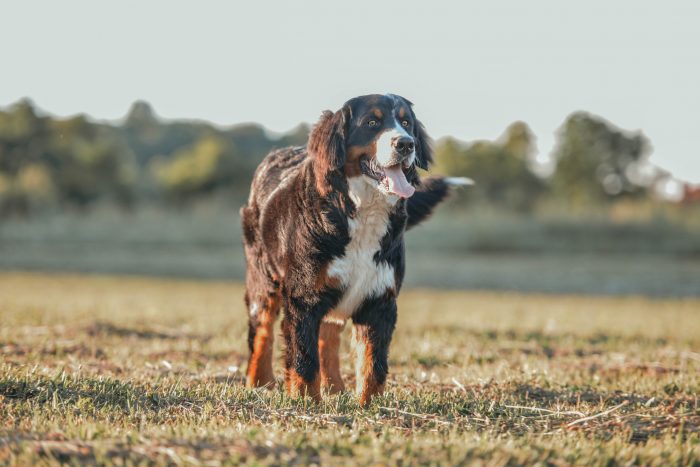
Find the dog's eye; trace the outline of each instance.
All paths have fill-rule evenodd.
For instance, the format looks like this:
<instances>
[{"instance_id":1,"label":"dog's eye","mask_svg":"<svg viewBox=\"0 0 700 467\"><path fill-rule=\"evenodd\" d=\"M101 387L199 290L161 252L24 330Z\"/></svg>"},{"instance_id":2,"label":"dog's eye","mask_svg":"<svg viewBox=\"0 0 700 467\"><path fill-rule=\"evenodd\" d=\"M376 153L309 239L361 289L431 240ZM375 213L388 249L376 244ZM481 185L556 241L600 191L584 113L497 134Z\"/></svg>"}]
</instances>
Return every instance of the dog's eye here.
<instances>
[{"instance_id":1,"label":"dog's eye","mask_svg":"<svg viewBox=\"0 0 700 467\"><path fill-rule=\"evenodd\" d=\"M372 119L374 120L368 120L367 124L369 127L373 127L377 126L378 123L377 120Z\"/></svg>"},{"instance_id":2,"label":"dog's eye","mask_svg":"<svg viewBox=\"0 0 700 467\"><path fill-rule=\"evenodd\" d=\"M407 120L403 120L401 123L402 126L404 127L408 127L409 123Z\"/></svg>"}]
</instances>

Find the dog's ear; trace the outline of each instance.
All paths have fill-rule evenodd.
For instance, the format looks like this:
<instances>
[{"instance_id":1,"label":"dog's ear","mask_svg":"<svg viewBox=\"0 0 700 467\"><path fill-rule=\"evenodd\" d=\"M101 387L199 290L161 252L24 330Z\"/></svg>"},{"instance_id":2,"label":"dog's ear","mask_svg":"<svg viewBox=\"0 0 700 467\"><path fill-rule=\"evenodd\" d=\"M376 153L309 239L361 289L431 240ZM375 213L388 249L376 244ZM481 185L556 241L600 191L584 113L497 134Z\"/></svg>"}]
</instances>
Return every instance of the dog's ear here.
<instances>
[{"instance_id":1,"label":"dog's ear","mask_svg":"<svg viewBox=\"0 0 700 467\"><path fill-rule=\"evenodd\" d=\"M322 194L327 190L321 188L328 182L331 175L344 167L346 159L346 128L346 119L344 110L342 109L334 113L330 111L325 111L311 132L307 146L309 153L313 159L315 175L317 179L317 184Z\"/></svg>"},{"instance_id":2,"label":"dog's ear","mask_svg":"<svg viewBox=\"0 0 700 467\"><path fill-rule=\"evenodd\" d=\"M416 165L423 170L428 170L429 165L433 163L433 157L432 140L427 133L423 124L416 118L411 105L411 112L413 113L414 123L413 136L415 140L416 154Z\"/></svg>"}]
</instances>

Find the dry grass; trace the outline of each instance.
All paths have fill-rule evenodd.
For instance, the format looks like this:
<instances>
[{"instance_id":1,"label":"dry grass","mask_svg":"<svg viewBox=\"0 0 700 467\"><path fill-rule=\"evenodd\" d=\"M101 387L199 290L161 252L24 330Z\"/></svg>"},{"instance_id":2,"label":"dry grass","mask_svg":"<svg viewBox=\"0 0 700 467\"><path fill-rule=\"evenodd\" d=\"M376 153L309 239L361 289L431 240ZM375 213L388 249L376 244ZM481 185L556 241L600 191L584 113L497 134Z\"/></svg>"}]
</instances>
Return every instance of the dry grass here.
<instances>
[{"instance_id":1,"label":"dry grass","mask_svg":"<svg viewBox=\"0 0 700 467\"><path fill-rule=\"evenodd\" d=\"M127 278L21 274L0 274L0 463L25 464L41 462L199 464L368 463L469 463L494 465L645 464L700 464L700 374L700 300L556 296L410 290L402 294L398 327L391 352L391 372L387 394L366 411L359 408L352 394L329 398L320 406L273 391L243 389L241 372L245 361L245 317L239 284ZM350 381L350 358L345 358L345 373Z\"/></svg>"}]
</instances>

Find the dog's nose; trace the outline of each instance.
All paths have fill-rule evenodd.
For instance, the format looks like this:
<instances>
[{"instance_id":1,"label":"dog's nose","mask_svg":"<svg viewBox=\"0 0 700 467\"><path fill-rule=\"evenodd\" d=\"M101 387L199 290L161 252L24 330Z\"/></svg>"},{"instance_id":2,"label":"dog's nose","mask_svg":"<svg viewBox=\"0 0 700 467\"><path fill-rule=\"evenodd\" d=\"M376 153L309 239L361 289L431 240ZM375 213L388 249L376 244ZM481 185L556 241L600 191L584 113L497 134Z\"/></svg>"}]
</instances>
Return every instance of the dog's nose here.
<instances>
[{"instance_id":1,"label":"dog's nose","mask_svg":"<svg viewBox=\"0 0 700 467\"><path fill-rule=\"evenodd\" d=\"M413 138L408 136L400 136L392 139L392 146L396 152L403 156L406 156L413 152L415 148L415 144Z\"/></svg>"}]
</instances>

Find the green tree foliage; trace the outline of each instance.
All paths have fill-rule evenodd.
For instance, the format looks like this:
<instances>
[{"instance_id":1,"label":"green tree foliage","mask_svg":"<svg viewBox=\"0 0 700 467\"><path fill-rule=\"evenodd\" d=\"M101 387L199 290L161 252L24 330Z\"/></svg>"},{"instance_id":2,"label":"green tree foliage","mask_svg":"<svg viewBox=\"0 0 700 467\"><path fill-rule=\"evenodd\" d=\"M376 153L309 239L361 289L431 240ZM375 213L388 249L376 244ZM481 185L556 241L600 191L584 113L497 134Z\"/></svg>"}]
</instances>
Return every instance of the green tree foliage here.
<instances>
[{"instance_id":1,"label":"green tree foliage","mask_svg":"<svg viewBox=\"0 0 700 467\"><path fill-rule=\"evenodd\" d=\"M172 121L160 119L148 103L138 100L129 111L123 125L114 127L126 140L141 166L148 166L153 158L168 158L185 148L191 147L204 138L208 138L213 135L235 146L238 151L239 162L244 170L254 169L266 154L274 148L292 145L305 145L310 128L306 125L299 125L291 131L278 137L271 136L261 125L253 123L241 124L226 128L221 128L205 122L184 120Z\"/></svg>"},{"instance_id":2,"label":"green tree foliage","mask_svg":"<svg viewBox=\"0 0 700 467\"><path fill-rule=\"evenodd\" d=\"M476 185L465 192L464 196L467 201L484 203L484 202L519 211L526 211L532 208L545 189L545 184L531 169L531 160L535 150L534 137L526 124L522 122L516 122L509 127L497 141L480 141L473 143L465 143L452 138L444 138L437 144L436 151L437 170L449 175L470 177L476 181Z\"/></svg>"},{"instance_id":3,"label":"green tree foliage","mask_svg":"<svg viewBox=\"0 0 700 467\"><path fill-rule=\"evenodd\" d=\"M121 204L130 204L137 170L132 152L126 144L107 126L93 124L81 116L72 119L51 121L51 132L50 149L47 153L47 160L50 167L54 168L53 178L60 196L71 203L83 206L104 197L115 200Z\"/></svg>"},{"instance_id":4,"label":"green tree foliage","mask_svg":"<svg viewBox=\"0 0 700 467\"><path fill-rule=\"evenodd\" d=\"M240 162L243 158L233 144L219 135L211 134L203 137L191 146L178 150L170 158L157 158L151 166L152 171L159 186L163 188L170 197L179 200L184 200L196 194L208 193L219 187L229 186L233 187L238 184L245 184L249 179L249 171L241 170Z\"/></svg>"},{"instance_id":5,"label":"green tree foliage","mask_svg":"<svg viewBox=\"0 0 700 467\"><path fill-rule=\"evenodd\" d=\"M265 155L275 147L305 144L310 129L302 124L284 135L272 136L260 125L248 124L225 128L198 121L169 121L159 118L148 103L140 101L134 103L122 124L117 125L94 123L83 116L61 119L40 115L29 100L23 100L0 113L0 214L26 214L39 210L70 206L85 207L97 201L106 200L129 206L134 201L166 199L180 202L223 190L245 193L255 168Z\"/></svg>"},{"instance_id":6,"label":"green tree foliage","mask_svg":"<svg viewBox=\"0 0 700 467\"><path fill-rule=\"evenodd\" d=\"M305 145L310 127L301 124L290 132L278 137L270 135L261 125L251 123L222 128L201 121L170 121L159 118L148 103L139 101L133 104L123 125L115 128L124 138L135 155L143 174L139 183L139 196L164 197L169 201L182 202L223 190L233 192L240 198L247 191L253 172L264 156L274 148L292 145Z\"/></svg>"},{"instance_id":7,"label":"green tree foliage","mask_svg":"<svg viewBox=\"0 0 700 467\"><path fill-rule=\"evenodd\" d=\"M63 204L85 206L99 199L109 199L127 205L132 199L131 190L135 172L133 154L109 126L90 123L82 116L61 120L39 115L29 101L23 100L5 112L0 112L0 213L7 214L18 213L23 214Z\"/></svg>"},{"instance_id":8,"label":"green tree foliage","mask_svg":"<svg viewBox=\"0 0 700 467\"><path fill-rule=\"evenodd\" d=\"M134 153L140 166L147 166L153 158L171 155L182 148L192 145L206 133L212 132L213 128L207 123L192 121L165 121L158 117L150 105L142 101L137 101L131 107L123 124L115 128L125 139L128 145Z\"/></svg>"},{"instance_id":9,"label":"green tree foliage","mask_svg":"<svg viewBox=\"0 0 700 467\"><path fill-rule=\"evenodd\" d=\"M551 181L554 194L573 204L583 205L596 204L622 197L645 195L648 189L642 173L650 148L649 142L643 134L625 132L614 127L602 119L583 112L578 112L569 116L559 131L557 145L553 154L556 165Z\"/></svg>"}]
</instances>

